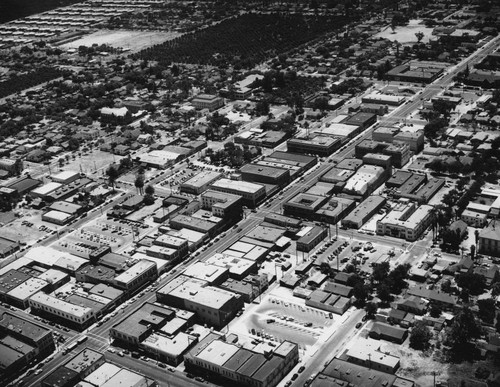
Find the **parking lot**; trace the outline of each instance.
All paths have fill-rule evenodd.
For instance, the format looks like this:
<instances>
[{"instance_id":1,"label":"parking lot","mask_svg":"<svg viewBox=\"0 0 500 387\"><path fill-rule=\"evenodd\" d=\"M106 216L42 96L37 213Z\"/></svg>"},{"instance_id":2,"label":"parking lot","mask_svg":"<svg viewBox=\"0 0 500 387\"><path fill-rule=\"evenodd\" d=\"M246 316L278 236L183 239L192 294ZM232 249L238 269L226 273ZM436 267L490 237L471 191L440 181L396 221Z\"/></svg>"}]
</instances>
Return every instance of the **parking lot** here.
<instances>
[{"instance_id":1,"label":"parking lot","mask_svg":"<svg viewBox=\"0 0 500 387\"><path fill-rule=\"evenodd\" d=\"M242 318L232 330L237 330L253 339L258 339L273 342L280 342L286 340L297 342L303 348L313 346L326 331L333 326L335 322L340 316L330 314L320 310L306 306L304 300L288 295L280 296L280 289L276 289L257 306L252 305L252 309L251 313L245 313Z\"/></svg>"}]
</instances>

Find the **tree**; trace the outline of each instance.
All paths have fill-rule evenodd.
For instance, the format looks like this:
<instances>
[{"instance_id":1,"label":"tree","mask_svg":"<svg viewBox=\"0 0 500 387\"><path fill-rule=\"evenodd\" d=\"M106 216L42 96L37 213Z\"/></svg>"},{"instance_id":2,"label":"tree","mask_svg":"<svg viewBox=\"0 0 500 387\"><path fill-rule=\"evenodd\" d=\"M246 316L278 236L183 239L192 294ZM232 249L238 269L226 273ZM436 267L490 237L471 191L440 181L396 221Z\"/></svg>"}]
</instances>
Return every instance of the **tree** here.
<instances>
[{"instance_id":1,"label":"tree","mask_svg":"<svg viewBox=\"0 0 500 387\"><path fill-rule=\"evenodd\" d=\"M423 321L417 321L411 331L410 338L410 342L409 344L411 348L418 350L424 350L428 349L430 345L430 341L432 338L432 333Z\"/></svg>"},{"instance_id":2,"label":"tree","mask_svg":"<svg viewBox=\"0 0 500 387\"><path fill-rule=\"evenodd\" d=\"M439 318L441 316L442 312L441 308L435 303L434 303L431 305L430 312L431 317L435 318Z\"/></svg>"},{"instance_id":3,"label":"tree","mask_svg":"<svg viewBox=\"0 0 500 387\"><path fill-rule=\"evenodd\" d=\"M376 313L378 308L377 307L373 302L370 302L366 304L365 309L367 318L371 319L375 317L375 313Z\"/></svg>"},{"instance_id":4,"label":"tree","mask_svg":"<svg viewBox=\"0 0 500 387\"><path fill-rule=\"evenodd\" d=\"M153 186L151 185L147 185L149 186L146 186L145 190L145 194L151 196L153 196L155 192L155 190Z\"/></svg>"},{"instance_id":5,"label":"tree","mask_svg":"<svg viewBox=\"0 0 500 387\"><path fill-rule=\"evenodd\" d=\"M377 282L381 282L387 278L390 268L389 262L381 262L383 263L376 264L373 269L372 275L372 279Z\"/></svg>"},{"instance_id":6,"label":"tree","mask_svg":"<svg viewBox=\"0 0 500 387\"><path fill-rule=\"evenodd\" d=\"M107 169L106 173L108 177L109 184L113 187L113 192L115 189L115 183L118 177L119 177L119 173L117 169L114 165L112 165Z\"/></svg>"},{"instance_id":7,"label":"tree","mask_svg":"<svg viewBox=\"0 0 500 387\"><path fill-rule=\"evenodd\" d=\"M479 312L478 315L482 321L491 324L494 322L495 316L495 300L491 298L487 299L482 299L477 301L477 304L479 308Z\"/></svg>"},{"instance_id":8,"label":"tree","mask_svg":"<svg viewBox=\"0 0 500 387\"><path fill-rule=\"evenodd\" d=\"M389 274L386 281L387 284L390 288L391 293L396 294L400 294L408 285L406 281L405 281L408 277L408 273L411 267L408 263L403 265L399 265L393 270Z\"/></svg>"},{"instance_id":9,"label":"tree","mask_svg":"<svg viewBox=\"0 0 500 387\"><path fill-rule=\"evenodd\" d=\"M142 174L138 175L137 176L135 180L135 184L134 182L136 188L137 188L139 194L141 195L143 194L144 180L144 175L140 175Z\"/></svg>"},{"instance_id":10,"label":"tree","mask_svg":"<svg viewBox=\"0 0 500 387\"><path fill-rule=\"evenodd\" d=\"M381 300L382 304L389 304L393 299L393 297L390 291L390 288L386 283L382 283L378 286L377 291L377 295L380 300Z\"/></svg>"},{"instance_id":11,"label":"tree","mask_svg":"<svg viewBox=\"0 0 500 387\"><path fill-rule=\"evenodd\" d=\"M472 295L478 296L484 292L486 285L485 277L479 274L466 272L459 274L456 278L456 282L459 287L468 291Z\"/></svg>"},{"instance_id":12,"label":"tree","mask_svg":"<svg viewBox=\"0 0 500 387\"><path fill-rule=\"evenodd\" d=\"M417 42L420 43L424 36L424 33L420 31L418 32L416 32L415 35L417 38Z\"/></svg>"},{"instance_id":13,"label":"tree","mask_svg":"<svg viewBox=\"0 0 500 387\"><path fill-rule=\"evenodd\" d=\"M469 308L465 307L457 314L451 327L448 332L447 340L451 347L451 353L454 360L462 360L465 358L470 357L473 353L473 341L480 337L481 331L481 327L474 316L473 312Z\"/></svg>"}]
</instances>

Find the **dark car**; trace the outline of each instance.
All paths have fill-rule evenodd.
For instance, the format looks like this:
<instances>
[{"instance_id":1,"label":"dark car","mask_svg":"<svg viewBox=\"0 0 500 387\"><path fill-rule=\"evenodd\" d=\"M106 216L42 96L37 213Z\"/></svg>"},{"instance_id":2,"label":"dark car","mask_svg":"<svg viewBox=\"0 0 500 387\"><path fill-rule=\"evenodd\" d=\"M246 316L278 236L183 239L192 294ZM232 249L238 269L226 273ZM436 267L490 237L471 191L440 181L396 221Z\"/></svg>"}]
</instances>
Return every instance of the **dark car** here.
<instances>
[{"instance_id":1,"label":"dark car","mask_svg":"<svg viewBox=\"0 0 500 387\"><path fill-rule=\"evenodd\" d=\"M298 373L302 373L305 369L305 366L301 366L298 370Z\"/></svg>"},{"instance_id":2,"label":"dark car","mask_svg":"<svg viewBox=\"0 0 500 387\"><path fill-rule=\"evenodd\" d=\"M362 325L362 323L360 322L358 322L355 327L357 328L355 329L359 329Z\"/></svg>"}]
</instances>

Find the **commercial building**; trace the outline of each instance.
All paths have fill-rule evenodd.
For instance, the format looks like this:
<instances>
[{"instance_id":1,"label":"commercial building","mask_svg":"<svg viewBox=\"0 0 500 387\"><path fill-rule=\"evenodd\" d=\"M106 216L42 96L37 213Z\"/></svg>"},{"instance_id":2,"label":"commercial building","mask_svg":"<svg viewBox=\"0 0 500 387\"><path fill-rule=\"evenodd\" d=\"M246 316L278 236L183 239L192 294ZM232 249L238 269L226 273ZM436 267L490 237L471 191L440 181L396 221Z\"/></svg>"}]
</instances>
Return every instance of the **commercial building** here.
<instances>
[{"instance_id":1,"label":"commercial building","mask_svg":"<svg viewBox=\"0 0 500 387\"><path fill-rule=\"evenodd\" d=\"M213 183L210 188L216 191L228 193L241 196L243 199L243 203L249 207L253 208L266 197L266 190L264 186L260 184L257 184L244 181L236 181L223 178Z\"/></svg>"},{"instance_id":2,"label":"commercial building","mask_svg":"<svg viewBox=\"0 0 500 387\"><path fill-rule=\"evenodd\" d=\"M362 97L362 102L372 104L378 104L394 106L399 106L405 102L406 97L402 96L392 95L380 93L372 93Z\"/></svg>"},{"instance_id":3,"label":"commercial building","mask_svg":"<svg viewBox=\"0 0 500 387\"><path fill-rule=\"evenodd\" d=\"M334 138L339 138L343 144L344 143L353 138L360 133L360 126L356 124L350 124L335 122L331 122L326 126L322 126L318 129L312 129L313 134L324 136L330 136Z\"/></svg>"},{"instance_id":4,"label":"commercial building","mask_svg":"<svg viewBox=\"0 0 500 387\"><path fill-rule=\"evenodd\" d=\"M44 293L38 292L30 298L29 303L32 313L43 317L47 317L51 320L55 321L59 321L65 325L67 325L79 330L83 330L92 324L95 320L96 315L94 309L84 306L76 305L66 301Z\"/></svg>"},{"instance_id":5,"label":"commercial building","mask_svg":"<svg viewBox=\"0 0 500 387\"><path fill-rule=\"evenodd\" d=\"M179 365L183 360L183 356L192 346L196 344L198 340L197 336L182 332L180 332L174 335L168 336L161 333L153 333L143 341L140 345L141 350L148 354L150 357L174 366Z\"/></svg>"},{"instance_id":6,"label":"commercial building","mask_svg":"<svg viewBox=\"0 0 500 387\"><path fill-rule=\"evenodd\" d=\"M432 178L428 180L426 175L418 174L414 173L402 184L393 193L396 198L406 198L423 204L428 202L445 184L445 179L439 178Z\"/></svg>"},{"instance_id":7,"label":"commercial building","mask_svg":"<svg viewBox=\"0 0 500 387\"><path fill-rule=\"evenodd\" d=\"M186 215L180 214L170 219L169 225L173 228L179 230L183 228L196 231L203 234L207 235L212 238L216 235L220 227L219 223L215 223L207 219ZM222 219L217 218L218 222Z\"/></svg>"},{"instance_id":8,"label":"commercial building","mask_svg":"<svg viewBox=\"0 0 500 387\"><path fill-rule=\"evenodd\" d=\"M235 136L234 141L239 144L244 144L257 147L274 148L278 146L289 138L290 138L290 134L282 131L278 131L272 130L263 131L259 129L251 129L248 131L246 131Z\"/></svg>"},{"instance_id":9,"label":"commercial building","mask_svg":"<svg viewBox=\"0 0 500 387\"><path fill-rule=\"evenodd\" d=\"M189 253L189 248L188 241L185 239L166 234L162 234L155 239L152 243L155 245L170 248L176 250L177 254L179 260L185 258Z\"/></svg>"},{"instance_id":10,"label":"commercial building","mask_svg":"<svg viewBox=\"0 0 500 387\"><path fill-rule=\"evenodd\" d=\"M244 181L266 184L271 184L279 186L283 186L287 185L290 181L290 174L289 170L282 168L271 166L267 166L253 163L249 163L241 167L239 171Z\"/></svg>"},{"instance_id":11,"label":"commercial building","mask_svg":"<svg viewBox=\"0 0 500 387\"><path fill-rule=\"evenodd\" d=\"M193 278L205 281L208 285L219 285L225 281L226 281L229 275L229 271L227 268L207 263L208 262L197 262L185 269L182 273L184 276Z\"/></svg>"},{"instance_id":12,"label":"commercial building","mask_svg":"<svg viewBox=\"0 0 500 387\"><path fill-rule=\"evenodd\" d=\"M372 113L358 112L342 121L343 124L352 125L353 125L360 127L362 131L363 130L369 127L377 122L377 115Z\"/></svg>"},{"instance_id":13,"label":"commercial building","mask_svg":"<svg viewBox=\"0 0 500 387\"><path fill-rule=\"evenodd\" d=\"M123 368L114 375L105 383L99 387L109 387L122 386L133 387L137 386L146 387L156 387L157 385L156 380L150 379L143 375L132 371L128 369Z\"/></svg>"},{"instance_id":14,"label":"commercial building","mask_svg":"<svg viewBox=\"0 0 500 387\"><path fill-rule=\"evenodd\" d=\"M26 319L9 312L2 312L0 319L0 359L0 374L13 374L20 371L20 366L28 363L35 358L42 360L55 350L55 342L51 330L30 321ZM16 345L9 345L16 343Z\"/></svg>"},{"instance_id":15,"label":"commercial building","mask_svg":"<svg viewBox=\"0 0 500 387\"><path fill-rule=\"evenodd\" d=\"M362 165L348 180L343 188L344 193L357 196L361 198L365 198L369 195L385 181L387 174L390 174L390 168L386 169L382 167L371 165Z\"/></svg>"},{"instance_id":16,"label":"commercial building","mask_svg":"<svg viewBox=\"0 0 500 387\"><path fill-rule=\"evenodd\" d=\"M398 238L402 238L411 241L417 240L432 222L432 214L433 206L425 205L418 206L414 203L409 203L407 204L399 204L381 219L377 221L376 233L380 235L389 235Z\"/></svg>"},{"instance_id":17,"label":"commercial building","mask_svg":"<svg viewBox=\"0 0 500 387\"><path fill-rule=\"evenodd\" d=\"M208 190L201 195L201 201L203 209L212 211L212 215L222 218L231 218L233 223L234 222L241 218L242 210L242 197L239 195L218 192L213 190Z\"/></svg>"},{"instance_id":18,"label":"commercial building","mask_svg":"<svg viewBox=\"0 0 500 387\"><path fill-rule=\"evenodd\" d=\"M394 139L394 136L398 134L400 131L400 129L395 127L386 127L382 126L377 128L372 132L372 140L377 142L381 142L392 143Z\"/></svg>"},{"instance_id":19,"label":"commercial building","mask_svg":"<svg viewBox=\"0 0 500 387\"><path fill-rule=\"evenodd\" d=\"M196 175L186 181L180 185L180 192L188 193L189 194L198 195L206 191L209 186L214 182L219 179L222 175L221 173L212 171L202 171Z\"/></svg>"},{"instance_id":20,"label":"commercial building","mask_svg":"<svg viewBox=\"0 0 500 387\"><path fill-rule=\"evenodd\" d=\"M300 228L301 221L297 219L279 214L275 213L270 213L266 215L265 215L264 219L265 223L267 223L270 225L275 225L287 228L296 229Z\"/></svg>"},{"instance_id":21,"label":"commercial building","mask_svg":"<svg viewBox=\"0 0 500 387\"><path fill-rule=\"evenodd\" d=\"M170 306L184 309L196 313L197 317L200 321L218 329L224 326L233 319L236 314L243 306L243 299L238 295L209 285L204 281L184 276L178 276L156 292L158 301Z\"/></svg>"},{"instance_id":22,"label":"commercial building","mask_svg":"<svg viewBox=\"0 0 500 387\"><path fill-rule=\"evenodd\" d=\"M329 312L341 315L349 308L351 304L349 299L323 290L318 289L313 291L307 299L305 304L312 307Z\"/></svg>"},{"instance_id":23,"label":"commercial building","mask_svg":"<svg viewBox=\"0 0 500 387\"><path fill-rule=\"evenodd\" d=\"M82 176L79 172L73 171L63 171L59 173L54 175L50 177L52 181L62 184L68 184L72 182L81 178Z\"/></svg>"},{"instance_id":24,"label":"commercial building","mask_svg":"<svg viewBox=\"0 0 500 387\"><path fill-rule=\"evenodd\" d=\"M440 67L435 67L424 64L415 63L413 64L404 64L396 67L390 70L386 74L386 78L393 81L419 83L430 83L434 81L444 70Z\"/></svg>"},{"instance_id":25,"label":"commercial building","mask_svg":"<svg viewBox=\"0 0 500 387\"><path fill-rule=\"evenodd\" d=\"M282 342L277 348L269 347L269 350L263 353L256 352L219 339L203 341L199 344L185 356L186 371L202 375L220 379L233 384L251 387L274 387L283 379L298 362L299 358L299 353L297 344L286 341Z\"/></svg>"},{"instance_id":26,"label":"commercial building","mask_svg":"<svg viewBox=\"0 0 500 387\"><path fill-rule=\"evenodd\" d=\"M242 279L247 276L251 273L257 271L257 262L253 260L242 258L227 254L216 253L216 254L209 258L205 260L206 263L214 265L228 269L230 278L238 280Z\"/></svg>"},{"instance_id":27,"label":"commercial building","mask_svg":"<svg viewBox=\"0 0 500 387\"><path fill-rule=\"evenodd\" d=\"M175 311L169 308L164 307L160 305L149 303L144 304L136 311L113 326L110 330L110 336L115 340L128 346L134 347L138 347L141 342L154 332L160 329L175 317Z\"/></svg>"},{"instance_id":28,"label":"commercial building","mask_svg":"<svg viewBox=\"0 0 500 387\"><path fill-rule=\"evenodd\" d=\"M317 220L331 224L335 224L343 218L356 207L356 203L354 200L342 197L331 197L321 208L316 211L316 218Z\"/></svg>"},{"instance_id":29,"label":"commercial building","mask_svg":"<svg viewBox=\"0 0 500 387\"><path fill-rule=\"evenodd\" d=\"M404 379L395 375L377 370L370 366L368 361L366 366L347 361L343 359L334 358L328 365L323 372L318 375L311 385L315 387L340 386L344 385L348 386L371 387L413 387L414 383L408 379Z\"/></svg>"},{"instance_id":30,"label":"commercial building","mask_svg":"<svg viewBox=\"0 0 500 387\"><path fill-rule=\"evenodd\" d=\"M404 170L398 170L394 172L394 174L387 180L386 185L386 187L391 188L398 188L402 186L413 174L414 173Z\"/></svg>"},{"instance_id":31,"label":"commercial building","mask_svg":"<svg viewBox=\"0 0 500 387\"><path fill-rule=\"evenodd\" d=\"M323 157L327 157L334 153L341 145L341 139L338 137L334 137L326 135L315 135L311 137L299 138L294 138L287 141L287 149L289 152L309 154L314 154Z\"/></svg>"},{"instance_id":32,"label":"commercial building","mask_svg":"<svg viewBox=\"0 0 500 387\"><path fill-rule=\"evenodd\" d=\"M346 360L351 363L356 364L379 371L391 374L395 374L400 365L400 361L399 358L388 353L380 351L380 343L374 340L358 338L349 349L345 352Z\"/></svg>"},{"instance_id":33,"label":"commercial building","mask_svg":"<svg viewBox=\"0 0 500 387\"><path fill-rule=\"evenodd\" d=\"M154 262L147 260L141 260L114 278L114 285L118 288L124 290L128 294L133 294L136 290L153 281L158 277L158 272L156 264Z\"/></svg>"},{"instance_id":34,"label":"commercial building","mask_svg":"<svg viewBox=\"0 0 500 387\"><path fill-rule=\"evenodd\" d=\"M352 228L358 229L365 223L386 204L386 198L379 196L370 196L362 202L350 213L341 221L343 227Z\"/></svg>"},{"instance_id":35,"label":"commercial building","mask_svg":"<svg viewBox=\"0 0 500 387\"><path fill-rule=\"evenodd\" d=\"M197 109L207 109L211 111L219 108L224 106L224 99L215 95L203 94L199 94L191 101L192 105Z\"/></svg>"},{"instance_id":36,"label":"commercial building","mask_svg":"<svg viewBox=\"0 0 500 387\"><path fill-rule=\"evenodd\" d=\"M283 210L285 216L295 216L300 218L304 217L308 219L314 219L316 211L318 211L321 207L324 204L328 201L327 197L315 195L304 193L299 193L287 202L283 203Z\"/></svg>"},{"instance_id":37,"label":"commercial building","mask_svg":"<svg viewBox=\"0 0 500 387\"><path fill-rule=\"evenodd\" d=\"M318 226L312 226L310 227L306 227L297 234L299 238L296 243L296 247L297 251L301 251L308 252L315 248L319 243L325 239L328 234L328 229Z\"/></svg>"}]
</instances>

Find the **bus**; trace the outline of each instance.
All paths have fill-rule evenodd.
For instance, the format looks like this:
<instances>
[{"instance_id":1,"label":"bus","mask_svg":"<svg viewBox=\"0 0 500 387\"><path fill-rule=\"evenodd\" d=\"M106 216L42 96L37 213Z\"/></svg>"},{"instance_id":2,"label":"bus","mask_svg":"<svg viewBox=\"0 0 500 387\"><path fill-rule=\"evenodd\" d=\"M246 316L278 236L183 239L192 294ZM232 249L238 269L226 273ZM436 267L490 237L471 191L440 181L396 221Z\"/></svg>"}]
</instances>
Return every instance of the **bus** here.
<instances>
[{"instance_id":1,"label":"bus","mask_svg":"<svg viewBox=\"0 0 500 387\"><path fill-rule=\"evenodd\" d=\"M77 340L77 345L79 345L85 342L86 340L87 342L88 336L83 336Z\"/></svg>"},{"instance_id":2,"label":"bus","mask_svg":"<svg viewBox=\"0 0 500 387\"><path fill-rule=\"evenodd\" d=\"M76 342L74 342L72 343L65 348L63 350L63 354L66 354L70 352L78 346L78 343Z\"/></svg>"}]
</instances>

